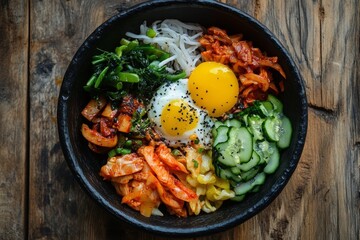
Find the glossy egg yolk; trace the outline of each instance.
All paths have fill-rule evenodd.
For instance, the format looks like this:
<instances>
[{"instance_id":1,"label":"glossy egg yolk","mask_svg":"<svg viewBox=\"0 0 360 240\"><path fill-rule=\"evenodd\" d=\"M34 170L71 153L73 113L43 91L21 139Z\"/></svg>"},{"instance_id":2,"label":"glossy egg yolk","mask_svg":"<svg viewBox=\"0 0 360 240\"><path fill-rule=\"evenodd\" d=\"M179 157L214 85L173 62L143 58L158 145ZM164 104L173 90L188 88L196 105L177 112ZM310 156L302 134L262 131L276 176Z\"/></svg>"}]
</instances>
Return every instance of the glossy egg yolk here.
<instances>
[{"instance_id":1,"label":"glossy egg yolk","mask_svg":"<svg viewBox=\"0 0 360 240\"><path fill-rule=\"evenodd\" d=\"M198 122L198 115L196 109L183 100L179 99L170 101L163 109L161 116L161 122L162 126L166 133L172 136L180 136L184 133L195 128Z\"/></svg>"},{"instance_id":2,"label":"glossy egg yolk","mask_svg":"<svg viewBox=\"0 0 360 240\"><path fill-rule=\"evenodd\" d=\"M207 111L210 116L215 117L219 117L223 114L231 109L236 103L238 98L239 90L238 80L233 72L230 68L223 64L215 62L203 62L194 69L190 75L188 83L188 87L191 97L197 106Z\"/></svg>"}]
</instances>

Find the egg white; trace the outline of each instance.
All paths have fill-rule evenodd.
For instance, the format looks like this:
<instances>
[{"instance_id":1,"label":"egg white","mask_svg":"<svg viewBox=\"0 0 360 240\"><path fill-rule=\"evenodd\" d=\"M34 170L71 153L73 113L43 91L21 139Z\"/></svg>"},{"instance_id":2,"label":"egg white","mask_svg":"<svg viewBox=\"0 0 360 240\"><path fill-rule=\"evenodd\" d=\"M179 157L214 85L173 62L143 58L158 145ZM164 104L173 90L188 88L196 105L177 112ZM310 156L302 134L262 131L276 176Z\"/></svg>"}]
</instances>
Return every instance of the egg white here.
<instances>
[{"instance_id":1,"label":"egg white","mask_svg":"<svg viewBox=\"0 0 360 240\"><path fill-rule=\"evenodd\" d=\"M180 80L162 85L155 93L148 106L148 116L150 120L154 123L154 127L157 132L161 135L165 143L173 147L190 144L190 135L196 134L199 140L199 144L203 145L206 148L211 148L212 142L212 137L211 130L214 125L214 121L207 113L207 112L197 107L191 98L188 89L188 79L180 79ZM177 136L173 136L166 133L161 123L161 115L164 108L172 101L180 99L184 101L196 110L198 118L198 122L195 128L187 131L181 135Z\"/></svg>"}]
</instances>

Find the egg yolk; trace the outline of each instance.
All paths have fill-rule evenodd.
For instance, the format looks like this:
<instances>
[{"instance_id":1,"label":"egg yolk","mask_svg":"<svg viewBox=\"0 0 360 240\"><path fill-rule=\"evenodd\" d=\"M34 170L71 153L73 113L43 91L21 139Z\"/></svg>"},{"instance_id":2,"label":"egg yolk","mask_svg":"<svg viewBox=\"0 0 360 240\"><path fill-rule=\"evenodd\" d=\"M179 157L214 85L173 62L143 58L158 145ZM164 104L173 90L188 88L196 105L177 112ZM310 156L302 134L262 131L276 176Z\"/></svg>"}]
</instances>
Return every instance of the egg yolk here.
<instances>
[{"instance_id":1,"label":"egg yolk","mask_svg":"<svg viewBox=\"0 0 360 240\"><path fill-rule=\"evenodd\" d=\"M185 101L180 99L176 99L171 101L163 108L161 116L161 122L162 126L166 133L172 136L180 136L187 131L194 129L197 125L198 121L198 115L196 109L191 106Z\"/></svg>"},{"instance_id":2,"label":"egg yolk","mask_svg":"<svg viewBox=\"0 0 360 240\"><path fill-rule=\"evenodd\" d=\"M239 89L238 79L230 68L223 64L215 62L203 62L194 69L190 75L188 82L188 87L191 96L196 105L207 111L210 116L215 117L219 117L223 114L231 109L236 103L238 99Z\"/></svg>"}]
</instances>

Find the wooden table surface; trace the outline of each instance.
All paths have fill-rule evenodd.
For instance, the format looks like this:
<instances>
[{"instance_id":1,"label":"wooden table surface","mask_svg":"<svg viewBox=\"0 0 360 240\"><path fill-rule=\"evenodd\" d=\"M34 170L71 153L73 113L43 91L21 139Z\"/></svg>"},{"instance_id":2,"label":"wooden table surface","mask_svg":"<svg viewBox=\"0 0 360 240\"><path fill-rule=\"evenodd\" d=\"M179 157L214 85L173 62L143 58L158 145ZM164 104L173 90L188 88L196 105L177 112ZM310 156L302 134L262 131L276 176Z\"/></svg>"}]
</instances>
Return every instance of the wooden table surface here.
<instances>
[{"instance_id":1,"label":"wooden table surface","mask_svg":"<svg viewBox=\"0 0 360 240\"><path fill-rule=\"evenodd\" d=\"M64 73L76 50L87 36L104 21L119 11L143 1L115 0L100 1L92 0L59 0L55 1L25 0L0 0L0 157L0 239L166 239L136 229L124 223L118 223L114 218L104 211L82 190L72 175L64 159L58 137L56 116L58 95ZM222 1L252 15L269 28L291 53L305 80L309 107L309 125L305 147L299 164L292 178L278 198L259 214L238 227L210 236L195 238L204 240L249 239L360 239L360 181L359 177L360 155L360 60L360 3L356 0L289 0L285 1L265 0Z\"/></svg>"}]
</instances>

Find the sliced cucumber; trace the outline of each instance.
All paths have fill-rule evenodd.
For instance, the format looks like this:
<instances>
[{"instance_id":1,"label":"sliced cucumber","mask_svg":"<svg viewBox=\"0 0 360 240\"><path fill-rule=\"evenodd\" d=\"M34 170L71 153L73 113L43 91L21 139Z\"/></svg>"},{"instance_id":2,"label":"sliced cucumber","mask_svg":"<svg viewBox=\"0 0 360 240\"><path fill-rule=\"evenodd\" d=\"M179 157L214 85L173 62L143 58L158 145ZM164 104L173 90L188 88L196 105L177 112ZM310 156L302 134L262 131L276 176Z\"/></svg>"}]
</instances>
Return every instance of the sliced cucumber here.
<instances>
[{"instance_id":1,"label":"sliced cucumber","mask_svg":"<svg viewBox=\"0 0 360 240\"><path fill-rule=\"evenodd\" d=\"M264 101L260 103L264 106L268 113L270 113L274 110L274 106L271 101Z\"/></svg>"},{"instance_id":2,"label":"sliced cucumber","mask_svg":"<svg viewBox=\"0 0 360 240\"><path fill-rule=\"evenodd\" d=\"M214 160L213 163L215 171L215 174L220 177L220 173L221 167L219 164L219 162Z\"/></svg>"},{"instance_id":3,"label":"sliced cucumber","mask_svg":"<svg viewBox=\"0 0 360 240\"><path fill-rule=\"evenodd\" d=\"M271 154L271 149L270 144L268 141L264 140L265 141L256 141L254 144L254 151L259 155L260 159L259 165L260 164L262 164L267 163Z\"/></svg>"},{"instance_id":4,"label":"sliced cucumber","mask_svg":"<svg viewBox=\"0 0 360 240\"><path fill-rule=\"evenodd\" d=\"M231 180L237 183L241 182L242 180L242 178L240 176L233 173L232 173L230 169L221 169L220 168L219 173L220 178L225 179Z\"/></svg>"},{"instance_id":5,"label":"sliced cucumber","mask_svg":"<svg viewBox=\"0 0 360 240\"><path fill-rule=\"evenodd\" d=\"M216 129L220 126L224 126L225 125L224 122L220 121L215 121L214 126L215 130Z\"/></svg>"},{"instance_id":6,"label":"sliced cucumber","mask_svg":"<svg viewBox=\"0 0 360 240\"><path fill-rule=\"evenodd\" d=\"M247 181L251 179L260 171L260 167L259 166L255 166L255 167L245 172L242 172L241 174L241 178L244 180L242 181Z\"/></svg>"},{"instance_id":7,"label":"sliced cucumber","mask_svg":"<svg viewBox=\"0 0 360 240\"><path fill-rule=\"evenodd\" d=\"M233 167L230 168L232 169L230 169L233 174L239 175L241 172L240 168L237 166Z\"/></svg>"},{"instance_id":8,"label":"sliced cucumber","mask_svg":"<svg viewBox=\"0 0 360 240\"><path fill-rule=\"evenodd\" d=\"M241 127L241 123L239 120L235 119L228 119L224 122L220 121L216 121L214 124L214 128L212 129L212 133L214 141L213 147L214 146L221 142L225 142L227 138L227 134L223 132L225 128L224 127ZM221 133L219 134L219 129ZM221 129L218 128L222 127ZM222 135L223 134L225 135Z\"/></svg>"},{"instance_id":9,"label":"sliced cucumber","mask_svg":"<svg viewBox=\"0 0 360 240\"><path fill-rule=\"evenodd\" d=\"M273 146L272 153L269 158L268 162L263 170L265 173L270 174L274 173L277 168L278 168L280 161L280 154L278 148L275 146Z\"/></svg>"},{"instance_id":10,"label":"sliced cucumber","mask_svg":"<svg viewBox=\"0 0 360 240\"><path fill-rule=\"evenodd\" d=\"M219 155L217 159L220 163L224 164L224 165L233 167L242 162L246 162L250 160L252 152L252 137L247 128L243 127L239 128L231 127L228 133L228 137L227 141L219 144L215 145L215 149L216 149Z\"/></svg>"},{"instance_id":11,"label":"sliced cucumber","mask_svg":"<svg viewBox=\"0 0 360 240\"><path fill-rule=\"evenodd\" d=\"M248 122L249 128L248 126L249 131L253 134L254 138L254 140L263 140L263 136L262 125L264 120L257 115L252 115L248 117Z\"/></svg>"},{"instance_id":12,"label":"sliced cucumber","mask_svg":"<svg viewBox=\"0 0 360 240\"><path fill-rule=\"evenodd\" d=\"M213 127L212 130L212 137L214 140L217 136L217 131L215 127Z\"/></svg>"},{"instance_id":13,"label":"sliced cucumber","mask_svg":"<svg viewBox=\"0 0 360 240\"><path fill-rule=\"evenodd\" d=\"M234 127L230 129L229 134L229 141L232 147L228 150L231 150L239 154L240 161L241 163L249 161L251 157L253 149L253 140L251 135L247 129L246 127L236 128Z\"/></svg>"},{"instance_id":14,"label":"sliced cucumber","mask_svg":"<svg viewBox=\"0 0 360 240\"><path fill-rule=\"evenodd\" d=\"M250 191L254 193L259 191L260 190L260 186L262 185L258 185L254 187L252 187L254 188Z\"/></svg>"},{"instance_id":15,"label":"sliced cucumber","mask_svg":"<svg viewBox=\"0 0 360 240\"><path fill-rule=\"evenodd\" d=\"M247 193L260 191L260 187L264 182L267 174L272 174L278 169L280 162L280 150L289 146L291 141L292 129L290 120L282 114L283 108L281 101L269 93L267 101L256 101L253 105L238 114L234 115L235 119L228 119L224 121L216 121L213 131L213 163L217 176L226 179L230 182L231 189L235 190L236 196L232 199L235 201L242 201Z\"/></svg>"},{"instance_id":16,"label":"sliced cucumber","mask_svg":"<svg viewBox=\"0 0 360 240\"><path fill-rule=\"evenodd\" d=\"M245 194L243 195L239 195L232 198L231 199L232 201L236 201L239 202L243 200L245 198Z\"/></svg>"},{"instance_id":17,"label":"sliced cucumber","mask_svg":"<svg viewBox=\"0 0 360 240\"><path fill-rule=\"evenodd\" d=\"M239 127L237 128L241 127L241 122L239 120L235 119L228 119L223 122L221 121L217 121L214 123L214 127L215 129L221 126L234 127Z\"/></svg>"},{"instance_id":18,"label":"sliced cucumber","mask_svg":"<svg viewBox=\"0 0 360 240\"><path fill-rule=\"evenodd\" d=\"M279 140L277 143L277 146L281 149L283 149L289 147L291 140L292 132L292 128L291 121L287 117L283 115L281 119L280 135Z\"/></svg>"},{"instance_id":19,"label":"sliced cucumber","mask_svg":"<svg viewBox=\"0 0 360 240\"><path fill-rule=\"evenodd\" d=\"M231 127L235 127L240 128L241 126L241 122L239 120L235 119L227 119L224 123L226 126Z\"/></svg>"},{"instance_id":20,"label":"sliced cucumber","mask_svg":"<svg viewBox=\"0 0 360 240\"><path fill-rule=\"evenodd\" d=\"M265 102L260 102L258 106L259 114L263 117L267 117L271 115L272 115L273 111L273 106L271 102L269 101L263 101Z\"/></svg>"},{"instance_id":21,"label":"sliced cucumber","mask_svg":"<svg viewBox=\"0 0 360 240\"><path fill-rule=\"evenodd\" d=\"M217 154L217 161L221 164L228 167L235 167L237 163L240 163L240 160L238 155L232 154L228 151L229 145L228 141L223 143L220 143L215 146L215 147Z\"/></svg>"},{"instance_id":22,"label":"sliced cucumber","mask_svg":"<svg viewBox=\"0 0 360 240\"><path fill-rule=\"evenodd\" d=\"M219 175L222 179L226 179L230 180L231 179L231 175L232 175L229 169L221 169L220 167L219 171Z\"/></svg>"},{"instance_id":23,"label":"sliced cucumber","mask_svg":"<svg viewBox=\"0 0 360 240\"><path fill-rule=\"evenodd\" d=\"M227 141L228 139L228 132L229 128L226 126L225 126L222 125L217 128L216 129L216 138L215 136L213 145L215 146L219 143L222 143Z\"/></svg>"},{"instance_id":24,"label":"sliced cucumber","mask_svg":"<svg viewBox=\"0 0 360 240\"><path fill-rule=\"evenodd\" d=\"M262 127L265 135L269 141L273 141L275 142L279 141L280 137L281 123L282 125L280 118L276 116L271 116L273 117L269 117L263 122L263 126Z\"/></svg>"},{"instance_id":25,"label":"sliced cucumber","mask_svg":"<svg viewBox=\"0 0 360 240\"><path fill-rule=\"evenodd\" d=\"M229 180L230 185L232 189L238 185L239 183L232 180Z\"/></svg>"},{"instance_id":26,"label":"sliced cucumber","mask_svg":"<svg viewBox=\"0 0 360 240\"><path fill-rule=\"evenodd\" d=\"M249 125L248 120L248 116L249 118L248 114L244 114L246 115L243 115L241 119L242 119L242 121L246 127L247 126Z\"/></svg>"},{"instance_id":27,"label":"sliced cucumber","mask_svg":"<svg viewBox=\"0 0 360 240\"><path fill-rule=\"evenodd\" d=\"M239 175L232 174L231 176L231 180L235 181L236 183L240 183L242 180L241 176Z\"/></svg>"},{"instance_id":28,"label":"sliced cucumber","mask_svg":"<svg viewBox=\"0 0 360 240\"><path fill-rule=\"evenodd\" d=\"M250 180L246 182L243 182L238 185L234 188L234 193L235 191L236 196L243 195L250 191L256 186L263 184L266 178L266 177L265 173L261 172L262 173L258 173L255 177Z\"/></svg>"},{"instance_id":29,"label":"sliced cucumber","mask_svg":"<svg viewBox=\"0 0 360 240\"><path fill-rule=\"evenodd\" d=\"M260 158L258 154L254 151L253 150L252 155L251 159L248 162L239 164L238 166L237 164L237 168L244 172L248 171L252 168L256 166L260 161Z\"/></svg>"},{"instance_id":30,"label":"sliced cucumber","mask_svg":"<svg viewBox=\"0 0 360 240\"><path fill-rule=\"evenodd\" d=\"M269 94L267 100L271 102L272 103L274 108L274 112L280 113L283 112L283 105L281 101L273 95L271 94Z\"/></svg>"}]
</instances>

